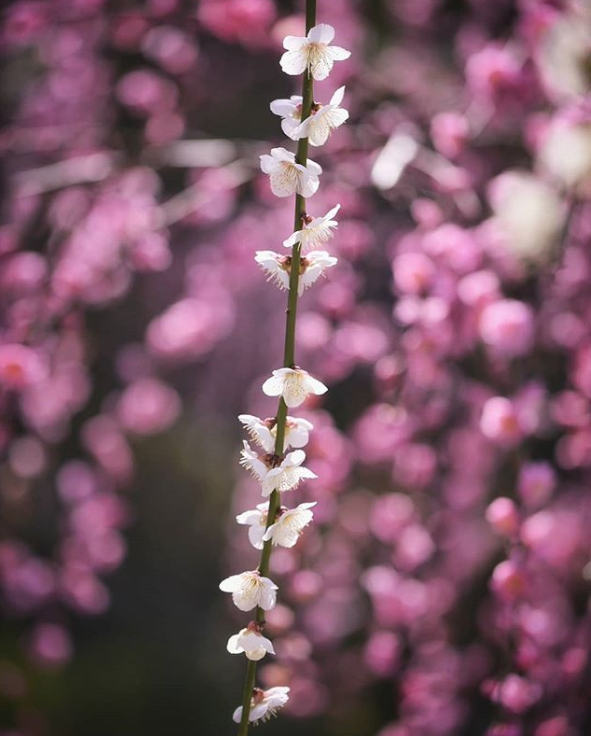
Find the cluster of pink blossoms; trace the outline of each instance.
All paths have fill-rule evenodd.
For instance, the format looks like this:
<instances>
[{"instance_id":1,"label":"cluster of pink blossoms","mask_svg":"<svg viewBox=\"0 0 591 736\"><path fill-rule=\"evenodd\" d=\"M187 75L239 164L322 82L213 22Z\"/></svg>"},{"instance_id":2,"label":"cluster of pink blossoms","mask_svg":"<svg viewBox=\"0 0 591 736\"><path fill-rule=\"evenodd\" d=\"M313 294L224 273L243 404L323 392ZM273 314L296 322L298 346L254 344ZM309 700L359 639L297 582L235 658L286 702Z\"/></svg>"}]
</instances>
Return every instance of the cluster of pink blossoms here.
<instances>
[{"instance_id":1,"label":"cluster of pink blossoms","mask_svg":"<svg viewBox=\"0 0 591 736\"><path fill-rule=\"evenodd\" d=\"M276 418L261 419L251 414L240 415L239 419L257 447L257 452L245 440L240 462L259 482L263 497L291 492L304 480L318 478L314 472L303 466L307 454L301 449L307 445L314 425L306 419L282 414L281 404L288 410L300 407L309 397L326 394L327 386L294 364L273 371L261 388L268 397L280 397L280 407ZM338 223L333 219L341 205L334 206L325 216L315 218L301 210L300 199L295 206L302 223L283 243L291 255L262 250L256 253L255 260L282 290L294 289L292 263L297 256L298 287L296 296L290 295L287 314L295 320L297 298L322 275L325 269L336 264L338 260L325 251L313 248L329 241ZM264 613L275 609L277 585L263 573L264 551L259 568L226 578L219 586L222 591L231 593L234 604L241 611L257 610L257 617L237 634L230 637L226 648L233 654L244 654L250 661L259 661L267 654L276 654L272 642L262 634L265 626ZM269 501L238 515L235 521L249 527L248 538L253 547L262 550L274 547L292 548L313 518L314 502L305 502L292 509L275 502ZM283 118L282 130L294 141L305 139L314 146L325 144L331 132L347 120L348 112L339 106L345 93L342 87L326 106L310 101L308 110L304 110L304 97L295 96L271 102L271 111ZM284 72L291 75L305 74L312 95L312 81L327 79L335 60L348 59L350 52L331 44L335 34L331 25L322 24L311 27L306 37L286 36L283 44L286 50L280 61ZM296 155L283 148L273 148L271 154L260 157L262 171L268 175L273 194L281 198L296 195L304 201L316 193L322 168L304 155L302 164ZM254 687L248 714L248 722L266 720L288 701L289 687L279 685L266 690ZM239 723L246 718L241 705L234 713L234 720ZM286 355L294 352L293 337L288 331ZM279 434L278 422L286 422Z\"/></svg>"}]
</instances>

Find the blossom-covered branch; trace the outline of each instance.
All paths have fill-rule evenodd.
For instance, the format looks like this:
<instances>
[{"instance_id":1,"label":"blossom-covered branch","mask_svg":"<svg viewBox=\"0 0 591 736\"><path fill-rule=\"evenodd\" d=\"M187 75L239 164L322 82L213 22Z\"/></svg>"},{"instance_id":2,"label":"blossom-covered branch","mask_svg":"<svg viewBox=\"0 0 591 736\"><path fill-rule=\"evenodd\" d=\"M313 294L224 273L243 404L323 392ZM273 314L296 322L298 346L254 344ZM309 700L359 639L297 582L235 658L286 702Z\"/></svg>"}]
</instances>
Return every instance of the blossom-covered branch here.
<instances>
[{"instance_id":1,"label":"blossom-covered branch","mask_svg":"<svg viewBox=\"0 0 591 736\"><path fill-rule=\"evenodd\" d=\"M330 44L334 37L334 29L326 24L315 25L316 1L306 0L306 37L285 37L281 67L289 75L303 74L302 95L272 102L271 111L283 117L282 128L288 137L299 142L295 154L280 147L261 157L261 170L269 175L271 190L278 197L296 196L294 231L282 244L292 252L288 255L267 251L258 251L254 259L279 287L288 291L283 367L273 371L262 387L266 396L280 397L276 417L264 420L248 414L238 416L261 454L245 441L240 463L260 482L262 495L270 500L237 516L237 523L249 526L249 539L255 548L262 550L258 569L229 577L220 584L221 590L231 593L236 606L243 611L255 610L254 619L228 642L228 652L236 654L244 653L248 659L242 704L234 713L234 720L240 724L239 736L247 736L249 723L268 719L288 701L289 687L273 687L266 691L255 687L257 661L274 652L272 642L264 636L265 612L275 607L278 586L268 577L272 547L276 545L292 548L313 517L314 503L303 503L291 510L281 505L282 494L297 487L302 480L316 478L315 473L303 466L306 456L303 450L313 426L305 420L288 416L288 410L300 406L310 394L323 395L328 387L295 364L295 334L298 300L305 288L312 285L325 269L336 264L336 258L321 250L302 253L329 241L338 223L333 219L341 206L336 204L325 216L314 218L306 212L306 199L318 191L322 167L308 158L308 143L318 146L326 142L331 131L346 121L349 113L340 107L345 89L340 88L325 107L313 101L313 80L325 80L336 60L348 58L350 52Z\"/></svg>"}]
</instances>

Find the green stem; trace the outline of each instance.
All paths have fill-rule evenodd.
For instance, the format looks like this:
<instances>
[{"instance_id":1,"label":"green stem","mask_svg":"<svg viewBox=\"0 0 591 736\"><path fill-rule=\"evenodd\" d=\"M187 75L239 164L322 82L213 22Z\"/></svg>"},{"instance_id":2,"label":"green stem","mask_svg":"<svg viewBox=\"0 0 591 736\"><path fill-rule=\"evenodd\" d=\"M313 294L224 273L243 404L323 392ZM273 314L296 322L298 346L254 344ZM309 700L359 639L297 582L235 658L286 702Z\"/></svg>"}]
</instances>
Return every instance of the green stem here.
<instances>
[{"instance_id":1,"label":"green stem","mask_svg":"<svg viewBox=\"0 0 591 736\"><path fill-rule=\"evenodd\" d=\"M301 245L297 243L292 247L290 279L286 313L286 323L283 366L291 368L295 367L295 336L298 300L298 292L300 272ZM248 736L252 693L255 685L257 662L249 660L246 672L242 702L242 715L237 736ZM276 431L275 454L281 456L284 451L287 409L284 399L280 397L276 418ZM302 121L309 117L313 102L313 79L307 70L303 76L302 93ZM306 213L306 199L296 193L294 232L303 229L302 215ZM258 570L262 576L268 576L272 546L271 540L264 543ZM274 490L270 496L267 520L267 528L273 523L280 507L280 493ZM316 24L316 0L306 0L306 34ZM296 155L296 162L306 166L308 154L308 139L299 139ZM257 606L255 617L256 622L265 625L265 611Z\"/></svg>"}]
</instances>

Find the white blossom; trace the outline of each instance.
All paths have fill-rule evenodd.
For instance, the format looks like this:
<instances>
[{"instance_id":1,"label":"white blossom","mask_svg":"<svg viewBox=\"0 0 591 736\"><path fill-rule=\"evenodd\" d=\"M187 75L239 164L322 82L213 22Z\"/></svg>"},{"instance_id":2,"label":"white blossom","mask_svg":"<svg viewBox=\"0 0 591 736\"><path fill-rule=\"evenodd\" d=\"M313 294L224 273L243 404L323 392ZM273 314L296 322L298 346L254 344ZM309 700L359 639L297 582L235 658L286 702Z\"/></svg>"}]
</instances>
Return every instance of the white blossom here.
<instances>
[{"instance_id":1,"label":"white blossom","mask_svg":"<svg viewBox=\"0 0 591 736\"><path fill-rule=\"evenodd\" d=\"M241 454L240 464L247 469L262 483L264 480L268 471L268 467L255 451L253 451L248 442L243 441L243 447Z\"/></svg>"},{"instance_id":2,"label":"white blossom","mask_svg":"<svg viewBox=\"0 0 591 736\"><path fill-rule=\"evenodd\" d=\"M302 450L295 450L286 454L281 460L274 455L268 455L263 458L253 451L248 443L243 441L244 448L241 452L241 465L251 471L261 484L263 496L269 496L274 490L285 491L295 488L302 479L312 479L318 477L313 472L306 468L300 467L304 461L306 456ZM258 536L253 532L255 540Z\"/></svg>"},{"instance_id":3,"label":"white blossom","mask_svg":"<svg viewBox=\"0 0 591 736\"><path fill-rule=\"evenodd\" d=\"M287 547L294 547L304 529L313 520L313 513L310 509L316 505L316 501L309 503L302 503L296 508L287 510L282 513L277 521L268 527L263 536L263 541L272 540L272 544Z\"/></svg>"},{"instance_id":4,"label":"white blossom","mask_svg":"<svg viewBox=\"0 0 591 736\"><path fill-rule=\"evenodd\" d=\"M270 469L262 483L262 492L264 496L268 496L275 490L282 492L296 488L299 484L301 480L318 478L316 474L307 468L301 466L306 457L305 453L301 450L294 450L286 455L279 466Z\"/></svg>"},{"instance_id":5,"label":"white blossom","mask_svg":"<svg viewBox=\"0 0 591 736\"><path fill-rule=\"evenodd\" d=\"M290 688L280 686L273 687L265 691L259 689L255 689L251 702L251 708L249 714L249 722L266 721L276 714L277 711L287 703L289 695ZM240 723L243 709L241 705L235 711L233 715L234 722Z\"/></svg>"},{"instance_id":6,"label":"white blossom","mask_svg":"<svg viewBox=\"0 0 591 736\"><path fill-rule=\"evenodd\" d=\"M332 69L334 61L349 59L350 52L340 47L329 45L334 38L335 34L334 28L327 24L319 24L312 28L305 37L287 36L284 40L284 48L288 50L282 55L280 62L282 70L288 75L300 75L307 69L315 80L320 81L326 79Z\"/></svg>"},{"instance_id":7,"label":"white blossom","mask_svg":"<svg viewBox=\"0 0 591 736\"><path fill-rule=\"evenodd\" d=\"M304 291L315 283L317 279L324 275L325 271L329 268L334 266L338 261L337 257L331 256L327 251L311 251L301 259L304 267L299 280L298 288L298 292L300 296Z\"/></svg>"},{"instance_id":8,"label":"white blossom","mask_svg":"<svg viewBox=\"0 0 591 736\"><path fill-rule=\"evenodd\" d=\"M319 186L319 176L322 172L322 168L315 162L308 159L306 166L296 162L294 153L280 147L271 150L271 154L260 155L261 168L263 172L269 175L272 193L279 197L287 197L296 193L306 198L311 197L317 190Z\"/></svg>"},{"instance_id":9,"label":"white blossom","mask_svg":"<svg viewBox=\"0 0 591 736\"><path fill-rule=\"evenodd\" d=\"M325 393L328 389L324 384L310 375L307 371L297 368L280 368L272 372L272 376L265 381L262 387L263 392L268 396L282 396L287 406L290 408L296 407L302 404L310 394L321 395Z\"/></svg>"},{"instance_id":10,"label":"white blossom","mask_svg":"<svg viewBox=\"0 0 591 736\"><path fill-rule=\"evenodd\" d=\"M326 243L333 237L333 229L338 226L338 222L334 218L341 207L339 203L325 215L321 217L309 218L309 221L305 221L302 229L295 232L287 239L283 243L284 247L291 248L297 243L301 243L301 247L303 251L310 250Z\"/></svg>"},{"instance_id":11,"label":"white blossom","mask_svg":"<svg viewBox=\"0 0 591 736\"><path fill-rule=\"evenodd\" d=\"M263 537L265 533L267 523L269 502L261 504L258 504L256 509L246 511L236 517L237 524L249 526L248 534L249 540L255 549L262 549L264 545Z\"/></svg>"},{"instance_id":12,"label":"white blossom","mask_svg":"<svg viewBox=\"0 0 591 736\"><path fill-rule=\"evenodd\" d=\"M329 268L337 264L338 259L325 251L313 251L300 258L300 276L298 282L298 296L302 295L306 288L310 287ZM256 251L255 260L268 275L268 279L272 281L282 290L289 290L292 257L271 251Z\"/></svg>"},{"instance_id":13,"label":"white blossom","mask_svg":"<svg viewBox=\"0 0 591 736\"><path fill-rule=\"evenodd\" d=\"M261 660L267 653L272 654L276 654L271 641L265 637L257 630L256 625L244 628L237 634L230 637L227 644L227 651L232 654L239 654L244 653L248 659L255 661Z\"/></svg>"},{"instance_id":14,"label":"white blossom","mask_svg":"<svg viewBox=\"0 0 591 736\"><path fill-rule=\"evenodd\" d=\"M288 137L292 138L291 132L300 126L301 121L303 98L299 95L293 95L288 99L278 99L271 102L270 107L272 113L282 118L281 126L283 131Z\"/></svg>"},{"instance_id":15,"label":"white blossom","mask_svg":"<svg viewBox=\"0 0 591 736\"><path fill-rule=\"evenodd\" d=\"M340 87L333 95L328 105L321 105L317 110L313 109L311 115L298 125L294 127L290 127L290 132L286 134L293 140L299 140L303 138L307 138L312 146L321 146L325 144L332 130L336 129L346 122L349 117L348 111L340 106L344 96L345 87Z\"/></svg>"},{"instance_id":16,"label":"white blossom","mask_svg":"<svg viewBox=\"0 0 591 736\"><path fill-rule=\"evenodd\" d=\"M253 415L241 414L238 418L248 432L252 440L269 453L273 452L275 448L277 430L275 417L263 420ZM302 448L308 443L310 430L314 429L312 423L305 419L287 416L286 420L284 440L284 447Z\"/></svg>"},{"instance_id":17,"label":"white blossom","mask_svg":"<svg viewBox=\"0 0 591 736\"><path fill-rule=\"evenodd\" d=\"M258 606L264 610L270 610L275 607L277 586L268 578L260 575L259 571L247 571L237 575L231 576L222 581L219 586L220 590L231 593L234 604L242 611L249 611Z\"/></svg>"},{"instance_id":18,"label":"white blossom","mask_svg":"<svg viewBox=\"0 0 591 736\"><path fill-rule=\"evenodd\" d=\"M344 86L335 91L328 105L314 104L308 118L302 122L301 118L302 112L302 97L294 95L289 99L278 99L271 103L271 111L282 118L281 126L284 133L291 139L296 141L306 137L312 146L320 146L325 144L332 130L341 126L349 117L348 111L340 106L344 96L345 87Z\"/></svg>"}]
</instances>

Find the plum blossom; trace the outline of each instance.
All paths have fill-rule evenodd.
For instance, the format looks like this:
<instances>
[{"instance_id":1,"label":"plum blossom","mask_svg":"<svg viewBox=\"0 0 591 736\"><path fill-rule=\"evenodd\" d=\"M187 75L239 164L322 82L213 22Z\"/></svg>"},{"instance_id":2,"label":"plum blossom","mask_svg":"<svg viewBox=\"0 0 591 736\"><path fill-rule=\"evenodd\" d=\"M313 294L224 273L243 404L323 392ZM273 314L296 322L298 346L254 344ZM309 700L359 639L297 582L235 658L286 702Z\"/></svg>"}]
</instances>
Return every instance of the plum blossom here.
<instances>
[{"instance_id":1,"label":"plum blossom","mask_svg":"<svg viewBox=\"0 0 591 736\"><path fill-rule=\"evenodd\" d=\"M269 504L268 502L257 505L256 509L246 511L236 516L237 524L249 526L248 533L249 540L255 549L262 549L264 545L263 537L266 530Z\"/></svg>"},{"instance_id":2,"label":"plum blossom","mask_svg":"<svg viewBox=\"0 0 591 736\"><path fill-rule=\"evenodd\" d=\"M288 75L301 75L307 68L313 78L318 81L326 79L332 69L334 61L345 60L350 57L350 52L340 47L329 45L334 38L335 34L334 28L327 24L320 24L313 27L308 33L306 37L287 36L284 40L284 48L288 50L282 55L280 62L282 70Z\"/></svg>"},{"instance_id":3,"label":"plum blossom","mask_svg":"<svg viewBox=\"0 0 591 736\"><path fill-rule=\"evenodd\" d=\"M317 147L325 144L331 132L345 123L349 117L349 112L345 109L340 107L344 97L345 87L341 86L333 95L329 103L325 105L314 103L310 116L301 122L302 96L293 96L289 99L279 99L271 102L271 111L283 118L281 125L283 132L294 141L304 138L308 138L310 144Z\"/></svg>"},{"instance_id":4,"label":"plum blossom","mask_svg":"<svg viewBox=\"0 0 591 736\"><path fill-rule=\"evenodd\" d=\"M253 622L248 627L244 628L237 634L230 637L227 644L227 651L232 654L239 654L244 653L249 660L256 661L261 660L267 653L272 654L276 654L271 641L262 635L257 624Z\"/></svg>"},{"instance_id":5,"label":"plum blossom","mask_svg":"<svg viewBox=\"0 0 591 736\"><path fill-rule=\"evenodd\" d=\"M263 420L253 415L241 414L238 418L250 435L251 439L269 453L274 452L277 431L275 418L268 418ZM310 430L314 429L312 423L305 419L287 416L286 421L284 440L284 447L302 448L308 443Z\"/></svg>"},{"instance_id":6,"label":"plum blossom","mask_svg":"<svg viewBox=\"0 0 591 736\"><path fill-rule=\"evenodd\" d=\"M262 492L264 496L267 496L275 490L282 492L296 488L303 479L314 479L318 476L312 471L307 468L300 467L306 457L305 453L301 450L296 450L288 453L279 466L269 470L265 478L262 483Z\"/></svg>"},{"instance_id":7,"label":"plum blossom","mask_svg":"<svg viewBox=\"0 0 591 736\"><path fill-rule=\"evenodd\" d=\"M282 118L281 127L286 136L294 140L298 140L292 137L292 133L295 129L300 128L303 99L301 95L292 95L289 99L285 98L276 99L270 103L270 109L272 113Z\"/></svg>"},{"instance_id":8,"label":"plum blossom","mask_svg":"<svg viewBox=\"0 0 591 736\"><path fill-rule=\"evenodd\" d=\"M270 183L273 194L278 197L289 197L296 193L306 198L310 197L319 189L319 177L323 169L315 162L309 159L305 166L296 162L294 153L288 151L284 148L279 147L271 149L271 154L260 155L261 170L270 177Z\"/></svg>"},{"instance_id":9,"label":"plum blossom","mask_svg":"<svg viewBox=\"0 0 591 736\"><path fill-rule=\"evenodd\" d=\"M323 395L328 389L324 384L311 376L308 372L299 368L282 368L274 370L272 376L265 381L262 388L264 393L268 396L282 396L287 406L290 408L296 407L302 404L310 394L319 395Z\"/></svg>"},{"instance_id":10,"label":"plum blossom","mask_svg":"<svg viewBox=\"0 0 591 736\"><path fill-rule=\"evenodd\" d=\"M305 215L303 228L295 232L287 239L283 243L284 247L291 248L299 242L303 251L315 249L329 241L333 236L333 229L338 226L338 222L333 219L336 215L340 208L340 204L338 204L323 216L314 218Z\"/></svg>"},{"instance_id":11,"label":"plum blossom","mask_svg":"<svg viewBox=\"0 0 591 736\"><path fill-rule=\"evenodd\" d=\"M0 384L12 389L20 389L40 381L46 377L47 367L37 351L24 345L8 343L0 346Z\"/></svg>"},{"instance_id":12,"label":"plum blossom","mask_svg":"<svg viewBox=\"0 0 591 736\"><path fill-rule=\"evenodd\" d=\"M526 304L517 300L507 299L494 302L484 308L480 317L479 329L482 339L495 354L505 358L512 358L527 354L532 346L534 338L534 317L532 309Z\"/></svg>"},{"instance_id":13,"label":"plum blossom","mask_svg":"<svg viewBox=\"0 0 591 736\"><path fill-rule=\"evenodd\" d=\"M264 610L269 610L275 607L277 586L267 577L261 576L259 572L255 571L247 571L240 574L231 576L223 580L219 586L220 590L231 593L234 604L242 611L250 611L258 606Z\"/></svg>"},{"instance_id":14,"label":"plum blossom","mask_svg":"<svg viewBox=\"0 0 591 736\"><path fill-rule=\"evenodd\" d=\"M254 723L261 721L266 721L276 714L278 710L286 704L288 700L290 688L282 686L277 686L264 691L255 687L251 701L251 706L249 714L249 722ZM234 722L240 723L243 709L241 705L235 711L233 715Z\"/></svg>"},{"instance_id":15,"label":"plum blossom","mask_svg":"<svg viewBox=\"0 0 591 736\"><path fill-rule=\"evenodd\" d=\"M267 541L271 540L273 545L277 545L285 547L293 547L297 542L304 529L313 520L313 513L311 510L316 504L316 502L301 503L296 508L283 511L280 515L278 520L267 528L263 537L263 541Z\"/></svg>"},{"instance_id":16,"label":"plum blossom","mask_svg":"<svg viewBox=\"0 0 591 736\"><path fill-rule=\"evenodd\" d=\"M298 284L298 295L300 296L324 274L327 268L333 267L338 262L337 258L324 251L313 251L300 258L300 276ZM273 251L256 251L255 260L268 275L269 279L275 283L281 290L289 290L292 257L289 255L285 256Z\"/></svg>"},{"instance_id":17,"label":"plum blossom","mask_svg":"<svg viewBox=\"0 0 591 736\"><path fill-rule=\"evenodd\" d=\"M262 459L250 447L248 443L244 441L244 446L241 452L241 464L246 468L261 482L263 495L267 496L275 490L286 491L295 488L301 480L317 478L316 474L306 468L300 467L306 456L302 450L294 450L281 459L274 455L267 455Z\"/></svg>"}]
</instances>

